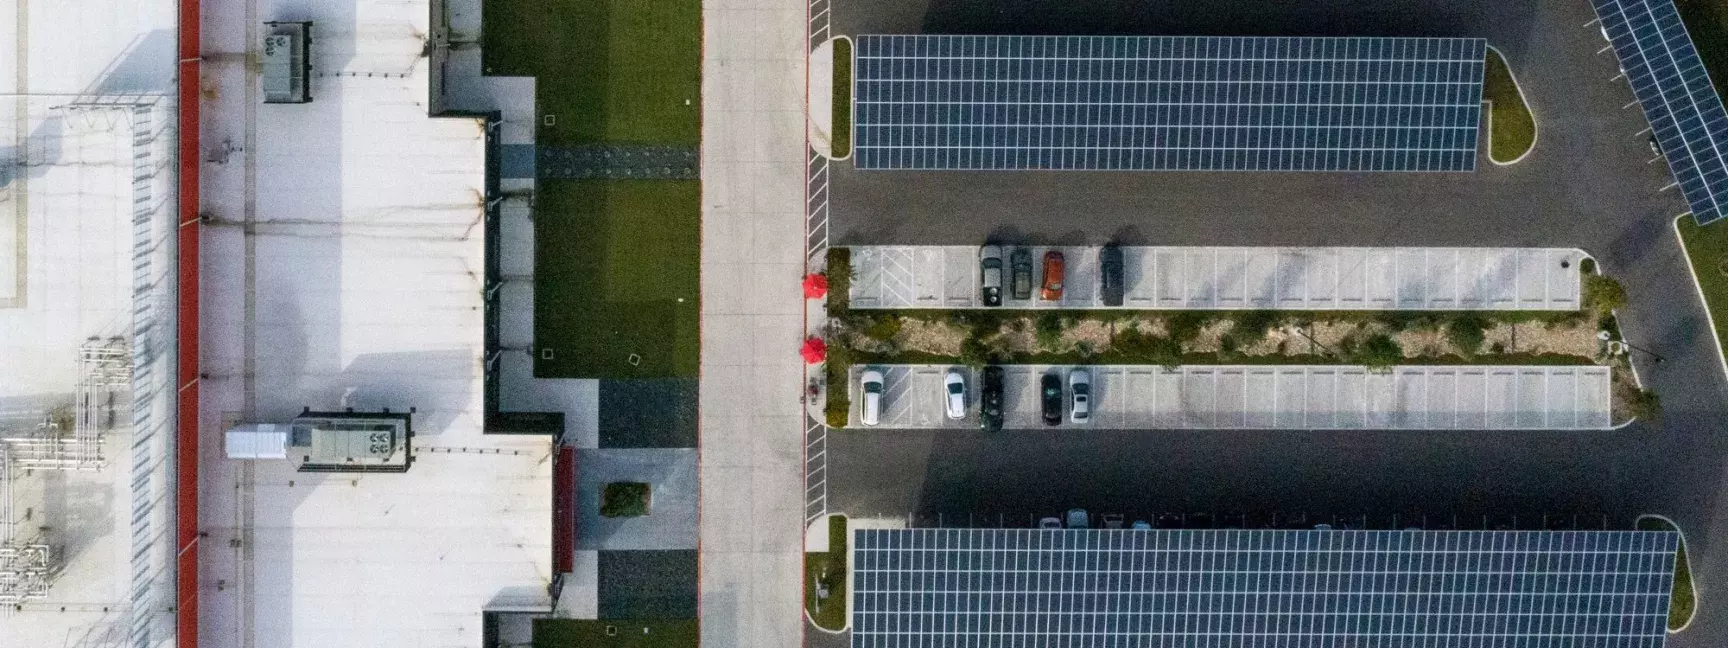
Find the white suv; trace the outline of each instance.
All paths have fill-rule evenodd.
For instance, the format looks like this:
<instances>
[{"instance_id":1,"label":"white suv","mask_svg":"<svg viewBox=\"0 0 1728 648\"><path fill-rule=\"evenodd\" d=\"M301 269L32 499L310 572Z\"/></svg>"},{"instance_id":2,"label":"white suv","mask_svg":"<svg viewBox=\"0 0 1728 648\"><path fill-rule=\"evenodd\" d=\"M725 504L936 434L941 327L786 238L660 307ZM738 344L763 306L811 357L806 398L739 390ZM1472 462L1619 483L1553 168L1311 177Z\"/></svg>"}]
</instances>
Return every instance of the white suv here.
<instances>
[{"instance_id":1,"label":"white suv","mask_svg":"<svg viewBox=\"0 0 1728 648\"><path fill-rule=\"evenodd\" d=\"M873 426L879 423L883 394L884 378L881 371L873 369L867 369L861 374L860 383L862 396L861 411L861 420L863 424Z\"/></svg>"}]
</instances>

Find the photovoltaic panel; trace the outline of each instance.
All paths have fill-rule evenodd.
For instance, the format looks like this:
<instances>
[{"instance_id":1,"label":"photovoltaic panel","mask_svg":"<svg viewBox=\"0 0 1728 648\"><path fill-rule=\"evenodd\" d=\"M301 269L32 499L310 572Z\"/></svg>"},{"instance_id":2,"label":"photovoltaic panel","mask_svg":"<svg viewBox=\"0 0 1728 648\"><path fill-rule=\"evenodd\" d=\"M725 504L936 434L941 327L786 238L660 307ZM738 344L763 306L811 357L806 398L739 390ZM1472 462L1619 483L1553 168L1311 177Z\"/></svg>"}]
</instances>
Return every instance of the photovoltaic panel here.
<instances>
[{"instance_id":1,"label":"photovoltaic panel","mask_svg":"<svg viewBox=\"0 0 1728 648\"><path fill-rule=\"evenodd\" d=\"M1376 648L1511 647L1661 648L1665 637L1678 537L1674 532L1618 531L1569 532L1469 531L867 529L856 531L854 542L852 645L857 648L1064 646L1070 648L1237 647Z\"/></svg>"},{"instance_id":2,"label":"photovoltaic panel","mask_svg":"<svg viewBox=\"0 0 1728 648\"><path fill-rule=\"evenodd\" d=\"M1728 117L1672 0L1593 0L1594 6L1686 202L1699 225L1722 219L1728 206L1728 162L1723 153L1728 150Z\"/></svg>"},{"instance_id":3,"label":"photovoltaic panel","mask_svg":"<svg viewBox=\"0 0 1728 648\"><path fill-rule=\"evenodd\" d=\"M865 35L857 38L855 74L855 166L860 169L1017 170L1471 171L1475 168L1486 42L1467 38L1365 38Z\"/></svg>"}]
</instances>

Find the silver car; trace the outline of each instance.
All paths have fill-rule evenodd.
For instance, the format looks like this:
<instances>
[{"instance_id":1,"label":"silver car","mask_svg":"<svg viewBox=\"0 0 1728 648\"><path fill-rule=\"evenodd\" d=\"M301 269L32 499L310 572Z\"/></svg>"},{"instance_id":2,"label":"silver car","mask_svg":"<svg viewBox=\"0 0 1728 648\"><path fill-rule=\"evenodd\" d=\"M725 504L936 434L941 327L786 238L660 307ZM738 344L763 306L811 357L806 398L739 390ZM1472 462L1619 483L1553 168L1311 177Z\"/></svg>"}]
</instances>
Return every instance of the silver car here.
<instances>
[{"instance_id":1,"label":"silver car","mask_svg":"<svg viewBox=\"0 0 1728 648\"><path fill-rule=\"evenodd\" d=\"M1089 370L1077 368L1070 371L1068 377L1068 389L1070 396L1070 408L1069 419L1071 423L1080 424L1089 422L1090 416L1090 403L1091 399Z\"/></svg>"},{"instance_id":2,"label":"silver car","mask_svg":"<svg viewBox=\"0 0 1728 648\"><path fill-rule=\"evenodd\" d=\"M981 295L982 305L990 307L1000 306L1002 302L1003 276L1003 263L1001 247L987 244L980 249Z\"/></svg>"},{"instance_id":3,"label":"silver car","mask_svg":"<svg viewBox=\"0 0 1728 648\"><path fill-rule=\"evenodd\" d=\"M879 423L883 396L884 378L881 371L873 369L867 369L862 374L860 380L860 390L862 394L861 413L861 420L863 424L873 426Z\"/></svg>"}]
</instances>

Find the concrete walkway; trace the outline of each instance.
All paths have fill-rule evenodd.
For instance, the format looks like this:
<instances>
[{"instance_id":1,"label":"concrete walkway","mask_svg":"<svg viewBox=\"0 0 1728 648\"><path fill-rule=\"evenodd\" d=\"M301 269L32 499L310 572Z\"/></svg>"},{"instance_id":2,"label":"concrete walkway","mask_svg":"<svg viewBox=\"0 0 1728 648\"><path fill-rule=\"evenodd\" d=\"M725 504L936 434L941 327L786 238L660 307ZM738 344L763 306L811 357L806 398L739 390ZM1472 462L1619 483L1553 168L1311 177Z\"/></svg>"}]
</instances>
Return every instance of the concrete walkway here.
<instances>
[{"instance_id":1,"label":"concrete walkway","mask_svg":"<svg viewBox=\"0 0 1728 648\"><path fill-rule=\"evenodd\" d=\"M703 179L702 334L699 430L701 502L700 598L701 644L705 647L792 648L801 645L801 590L803 511L801 361L797 353L804 317L800 285L804 256L804 80L806 5L792 0L708 0L704 2L703 119L701 173Z\"/></svg>"}]
</instances>

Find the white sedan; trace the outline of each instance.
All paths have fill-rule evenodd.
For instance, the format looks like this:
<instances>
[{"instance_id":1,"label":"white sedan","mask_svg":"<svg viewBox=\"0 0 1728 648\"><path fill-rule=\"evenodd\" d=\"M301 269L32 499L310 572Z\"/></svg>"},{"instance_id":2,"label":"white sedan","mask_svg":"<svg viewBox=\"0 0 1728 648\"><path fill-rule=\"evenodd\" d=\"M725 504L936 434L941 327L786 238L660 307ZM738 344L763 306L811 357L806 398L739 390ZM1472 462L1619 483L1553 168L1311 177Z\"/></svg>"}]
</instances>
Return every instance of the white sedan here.
<instances>
[{"instance_id":1,"label":"white sedan","mask_svg":"<svg viewBox=\"0 0 1728 648\"><path fill-rule=\"evenodd\" d=\"M967 402L965 381L959 369L952 369L947 372L944 382L945 400L946 417L957 420L962 419L966 416Z\"/></svg>"}]
</instances>

